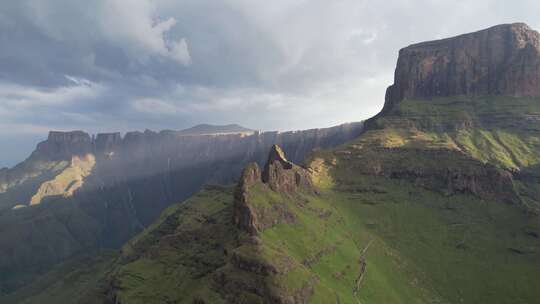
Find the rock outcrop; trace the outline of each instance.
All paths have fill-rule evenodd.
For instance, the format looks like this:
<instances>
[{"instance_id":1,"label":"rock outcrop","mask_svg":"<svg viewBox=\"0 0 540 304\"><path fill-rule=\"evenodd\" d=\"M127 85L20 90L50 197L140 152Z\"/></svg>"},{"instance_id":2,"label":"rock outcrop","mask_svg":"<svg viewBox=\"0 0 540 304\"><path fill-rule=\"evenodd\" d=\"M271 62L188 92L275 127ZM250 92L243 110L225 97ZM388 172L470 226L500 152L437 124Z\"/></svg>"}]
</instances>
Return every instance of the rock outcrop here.
<instances>
[{"instance_id":1,"label":"rock outcrop","mask_svg":"<svg viewBox=\"0 0 540 304\"><path fill-rule=\"evenodd\" d=\"M285 154L279 146L273 145L270 151L269 156L262 175L262 181L267 184L274 191L282 193L293 193L299 190L306 192L315 192L313 184L309 175L308 171L295 165L286 159Z\"/></svg>"},{"instance_id":2,"label":"rock outcrop","mask_svg":"<svg viewBox=\"0 0 540 304\"><path fill-rule=\"evenodd\" d=\"M120 149L122 145L122 137L120 133L116 132L117 133L102 133L97 135L94 140L94 150L101 152L102 155L106 157L110 157L114 155L114 151Z\"/></svg>"},{"instance_id":3,"label":"rock outcrop","mask_svg":"<svg viewBox=\"0 0 540 304\"><path fill-rule=\"evenodd\" d=\"M467 95L540 96L540 34L522 23L499 25L480 31L451 38L415 44L400 50L395 76L394 84L388 88L383 112L390 110L394 105L404 99L415 98L428 99L433 97Z\"/></svg>"},{"instance_id":4,"label":"rock outcrop","mask_svg":"<svg viewBox=\"0 0 540 304\"><path fill-rule=\"evenodd\" d=\"M285 154L279 146L273 145L270 150L268 159L262 172L256 163L249 164L243 171L235 193L234 214L233 219L237 227L253 235L280 222L285 222L290 223L295 221L294 215L288 211L286 204L275 202L268 206L258 206L252 201L251 188L258 184L282 195L292 196L298 193L316 194L317 190L313 184L310 174L308 170L294 164L286 159Z\"/></svg>"},{"instance_id":5,"label":"rock outcrop","mask_svg":"<svg viewBox=\"0 0 540 304\"><path fill-rule=\"evenodd\" d=\"M374 148L371 152L355 157L360 161L355 169L356 173L410 181L415 185L447 195L452 195L462 193L468 193L487 201L498 201L517 205L520 201L515 191L512 173L498 168L489 163L482 163L459 151L443 149L414 149L409 150L401 148ZM351 151L352 155L356 151Z\"/></svg>"},{"instance_id":6,"label":"rock outcrop","mask_svg":"<svg viewBox=\"0 0 540 304\"><path fill-rule=\"evenodd\" d=\"M69 160L73 156L83 156L89 153L93 150L93 141L89 134L82 131L73 131L69 132L51 131L47 140L39 144L31 157L50 160Z\"/></svg>"},{"instance_id":7,"label":"rock outcrop","mask_svg":"<svg viewBox=\"0 0 540 304\"><path fill-rule=\"evenodd\" d=\"M257 233L257 225L258 227L256 211L249 202L249 188L261 181L261 172L259 166L255 163L251 163L244 169L242 173L234 195L234 214L233 221L238 228L253 235Z\"/></svg>"},{"instance_id":8,"label":"rock outcrop","mask_svg":"<svg viewBox=\"0 0 540 304\"><path fill-rule=\"evenodd\" d=\"M62 197L71 197L75 192L77 190L83 186L85 178L90 175L95 164L95 159L92 154L88 154L85 156L73 156L70 165L60 173L53 179L42 184L35 195L31 198L30 205L36 205L41 203L44 198L61 196Z\"/></svg>"}]
</instances>

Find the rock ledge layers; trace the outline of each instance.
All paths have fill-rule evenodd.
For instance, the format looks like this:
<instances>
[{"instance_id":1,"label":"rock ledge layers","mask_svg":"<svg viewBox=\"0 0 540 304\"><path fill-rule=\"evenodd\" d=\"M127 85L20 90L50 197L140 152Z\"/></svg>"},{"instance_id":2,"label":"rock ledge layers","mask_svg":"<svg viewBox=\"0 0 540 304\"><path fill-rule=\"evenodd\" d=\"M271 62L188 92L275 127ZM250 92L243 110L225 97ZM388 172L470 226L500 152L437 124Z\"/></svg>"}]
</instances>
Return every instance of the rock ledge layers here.
<instances>
[{"instance_id":1,"label":"rock ledge layers","mask_svg":"<svg viewBox=\"0 0 540 304\"><path fill-rule=\"evenodd\" d=\"M394 84L387 89L385 105L383 109L383 113L389 110L403 99L428 99L436 97L463 95L500 95L521 97L526 96L540 96L540 34L522 23L496 25L487 29L476 32L445 39L414 44L400 50L395 76Z\"/></svg>"}]
</instances>

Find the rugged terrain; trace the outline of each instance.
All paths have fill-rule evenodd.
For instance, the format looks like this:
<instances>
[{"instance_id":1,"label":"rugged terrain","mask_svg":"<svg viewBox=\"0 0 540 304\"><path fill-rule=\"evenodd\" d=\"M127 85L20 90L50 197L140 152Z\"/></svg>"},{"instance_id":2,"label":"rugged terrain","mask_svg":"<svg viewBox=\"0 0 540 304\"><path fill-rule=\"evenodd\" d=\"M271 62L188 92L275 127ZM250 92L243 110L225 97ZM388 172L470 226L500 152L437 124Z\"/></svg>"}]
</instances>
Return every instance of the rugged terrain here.
<instances>
[{"instance_id":1,"label":"rugged terrain","mask_svg":"<svg viewBox=\"0 0 540 304\"><path fill-rule=\"evenodd\" d=\"M235 181L246 164L253 161L263 164L268 150L275 142L281 145L296 159L301 159L312 150L334 146L356 137L362 131L362 123L353 123L330 128L291 132L256 132L237 126L213 126L203 125L182 131L142 132L131 132L122 136L118 133L90 135L81 131L67 132L51 132L47 140L40 143L28 159L11 169L3 170L0 174L0 291L8 294L35 279L36 274L44 273L54 265L85 252L102 248L117 248L158 218L159 214L170 204L182 201L198 191L206 183L230 184Z\"/></svg>"},{"instance_id":2,"label":"rugged terrain","mask_svg":"<svg viewBox=\"0 0 540 304\"><path fill-rule=\"evenodd\" d=\"M107 253L95 254L83 267L72 271L69 265L59 265L56 271L6 298L6 302L53 303L73 290L83 290L73 303L513 303L536 303L540 295L540 181L540 99L539 34L522 24L508 24L448 39L414 45L401 50L394 83L388 90L384 110L366 123L366 129L361 135L338 146L309 153L300 166L296 156L271 145L265 165L253 163L245 167L235 187L209 186L184 202L168 207L154 223L124 245L118 255Z\"/></svg>"}]
</instances>

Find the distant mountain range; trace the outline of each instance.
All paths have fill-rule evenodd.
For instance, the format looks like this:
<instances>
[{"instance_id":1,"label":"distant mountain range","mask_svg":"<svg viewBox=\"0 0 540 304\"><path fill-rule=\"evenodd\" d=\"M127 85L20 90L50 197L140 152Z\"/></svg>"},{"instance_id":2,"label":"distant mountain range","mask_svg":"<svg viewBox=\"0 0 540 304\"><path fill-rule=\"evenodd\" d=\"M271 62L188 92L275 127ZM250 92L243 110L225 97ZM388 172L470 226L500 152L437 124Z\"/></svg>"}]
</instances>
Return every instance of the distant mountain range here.
<instances>
[{"instance_id":1,"label":"distant mountain range","mask_svg":"<svg viewBox=\"0 0 540 304\"><path fill-rule=\"evenodd\" d=\"M43 273L59 262L86 252L106 248L118 248L154 221L167 206L184 200L194 194L206 183L232 184L236 181L244 165L253 161L263 163L269 148L274 144L281 144L298 162L314 150L339 145L359 135L363 127L363 123L351 123L331 128L289 132L246 132L246 128L234 125L224 127L203 125L182 131L140 132L129 132L123 136L119 133L106 133L91 135L82 131L62 132L52 131L46 140L38 144L36 150L23 162L13 168L0 170L0 249L0 288L4 293L13 291L33 280L37 275Z\"/></svg>"},{"instance_id":2,"label":"distant mountain range","mask_svg":"<svg viewBox=\"0 0 540 304\"><path fill-rule=\"evenodd\" d=\"M400 51L394 82L387 90L383 111L366 122L298 132L252 132L238 126L198 126L189 131L167 131L89 136L84 132L52 133L24 163L0 173L0 283L2 303L197 303L536 303L540 297L540 124L540 34L522 23L501 25L451 38L411 45Z\"/></svg>"}]
</instances>

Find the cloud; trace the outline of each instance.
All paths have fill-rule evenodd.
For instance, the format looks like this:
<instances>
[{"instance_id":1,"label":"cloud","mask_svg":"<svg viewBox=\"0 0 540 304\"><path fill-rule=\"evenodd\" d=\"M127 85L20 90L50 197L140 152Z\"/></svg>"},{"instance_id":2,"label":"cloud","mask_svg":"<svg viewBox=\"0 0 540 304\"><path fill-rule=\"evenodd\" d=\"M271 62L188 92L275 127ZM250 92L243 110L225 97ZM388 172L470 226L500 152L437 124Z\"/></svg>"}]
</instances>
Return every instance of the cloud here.
<instances>
[{"instance_id":1,"label":"cloud","mask_svg":"<svg viewBox=\"0 0 540 304\"><path fill-rule=\"evenodd\" d=\"M25 86L11 83L0 82L0 137L9 135L22 134L46 134L47 130L73 128L78 124L82 126L100 123L88 117L93 113L83 113L85 108L91 107L95 100L100 98L107 89L105 86L83 79L70 76L65 76L71 83L68 85L54 88Z\"/></svg>"},{"instance_id":2,"label":"cloud","mask_svg":"<svg viewBox=\"0 0 540 304\"><path fill-rule=\"evenodd\" d=\"M179 63L183 65L189 65L191 62L191 58L186 40L185 39L181 39L178 41L173 41L169 42L168 50L169 56Z\"/></svg>"},{"instance_id":3,"label":"cloud","mask_svg":"<svg viewBox=\"0 0 540 304\"><path fill-rule=\"evenodd\" d=\"M183 112L180 108L169 102L155 98L145 98L139 99L134 101L133 106L134 110L140 112L159 116L163 115L168 116L172 116L176 115L181 112Z\"/></svg>"},{"instance_id":4,"label":"cloud","mask_svg":"<svg viewBox=\"0 0 540 304\"><path fill-rule=\"evenodd\" d=\"M85 79L65 75L66 78L74 84L72 85L64 86L53 88L47 88L31 87L10 83L0 83L0 109L12 108L19 109L38 107L41 106L55 106L78 102L90 99L98 98L104 89L101 85L97 84Z\"/></svg>"},{"instance_id":5,"label":"cloud","mask_svg":"<svg viewBox=\"0 0 540 304\"><path fill-rule=\"evenodd\" d=\"M147 56L156 55L171 59L183 65L188 65L190 56L185 38L176 39L170 38L166 38L166 34L176 25L177 21L175 18L162 16L158 16L156 10L156 3L149 0L132 1L120 0L112 0L108 1L98 1L98 13L97 22L98 27L109 41L113 43L117 42L125 48L126 52L138 58L135 58L146 64L147 59L145 56L141 57L141 53Z\"/></svg>"},{"instance_id":6,"label":"cloud","mask_svg":"<svg viewBox=\"0 0 540 304\"><path fill-rule=\"evenodd\" d=\"M44 66L40 72L44 73L53 64L53 73L60 69L69 74L84 73L86 78L104 77L116 73L122 76L147 68L156 60L162 60L167 64L176 63L182 66L188 65L190 56L188 48L189 42L184 36L170 34L179 20L167 14L159 15L157 1L147 0L132 1L127 0L66 1L47 0L26 0L6 4L3 9L6 13L0 17L4 24L3 31L5 42L12 44L14 48L6 51L24 51L17 56L31 63L33 68ZM40 63L35 62L40 60L40 56L66 55L62 57ZM35 49L26 48L29 46L37 47ZM115 65L112 60L120 62Z\"/></svg>"},{"instance_id":7,"label":"cloud","mask_svg":"<svg viewBox=\"0 0 540 304\"><path fill-rule=\"evenodd\" d=\"M28 134L33 135L39 134L38 135L46 134L50 130L51 130L50 126L45 125L41 125L22 123L0 123L0 136L6 136L13 135L13 130L17 130L16 135L24 135Z\"/></svg>"},{"instance_id":8,"label":"cloud","mask_svg":"<svg viewBox=\"0 0 540 304\"><path fill-rule=\"evenodd\" d=\"M231 0L218 1L210 0L23 0L4 2L0 14L0 118L2 126L16 132L45 134L45 129L84 129L92 132L140 129L177 129L200 123L240 123L256 129L294 129L318 127L368 118L382 107L386 87L391 84L398 50L412 43L455 35L481 29L495 24L522 21L539 28L536 12L540 10L540 1L525 0L511 3L495 0L462 1L438 0L407 1L403 0L376 1L368 0L279 0L271 1ZM0 142L8 135L0 134Z\"/></svg>"}]
</instances>

